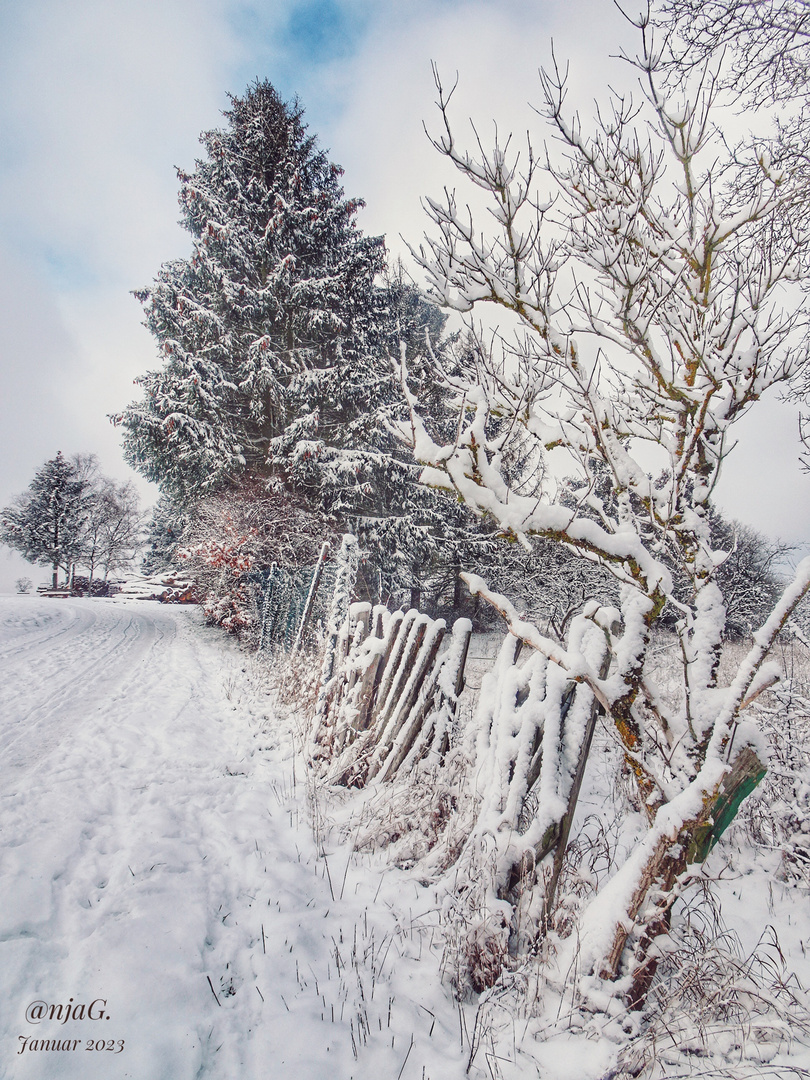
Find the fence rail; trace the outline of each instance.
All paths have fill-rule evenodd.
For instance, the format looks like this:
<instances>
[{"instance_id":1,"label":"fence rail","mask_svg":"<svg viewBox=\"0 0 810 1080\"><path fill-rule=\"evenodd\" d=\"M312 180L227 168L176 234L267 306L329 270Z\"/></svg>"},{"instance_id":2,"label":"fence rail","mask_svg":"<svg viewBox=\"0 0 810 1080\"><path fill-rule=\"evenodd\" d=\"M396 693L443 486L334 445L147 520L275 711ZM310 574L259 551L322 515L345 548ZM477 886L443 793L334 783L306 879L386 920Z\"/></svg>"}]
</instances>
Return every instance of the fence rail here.
<instances>
[{"instance_id":1,"label":"fence rail","mask_svg":"<svg viewBox=\"0 0 810 1080\"><path fill-rule=\"evenodd\" d=\"M449 646L441 650L448 633L443 619L435 620L414 610L390 612L385 607L353 603L334 638L334 662L318 698L310 756L322 762L338 783L361 787L373 780L388 780L403 767L430 754L440 758L449 747L449 730L455 716L472 630L469 619L457 619L449 636Z\"/></svg>"}]
</instances>

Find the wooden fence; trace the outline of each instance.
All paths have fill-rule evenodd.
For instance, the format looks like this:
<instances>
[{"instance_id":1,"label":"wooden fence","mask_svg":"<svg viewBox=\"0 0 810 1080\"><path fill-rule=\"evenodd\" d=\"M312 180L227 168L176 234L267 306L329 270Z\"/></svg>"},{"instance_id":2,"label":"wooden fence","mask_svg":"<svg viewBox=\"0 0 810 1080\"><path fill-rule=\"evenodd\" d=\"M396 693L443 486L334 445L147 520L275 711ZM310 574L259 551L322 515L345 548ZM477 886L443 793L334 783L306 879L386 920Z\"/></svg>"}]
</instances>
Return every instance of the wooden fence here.
<instances>
[{"instance_id":1,"label":"wooden fence","mask_svg":"<svg viewBox=\"0 0 810 1080\"><path fill-rule=\"evenodd\" d=\"M371 781L391 779L397 771L428 755L442 756L447 750L463 679L472 628L468 619L457 619L448 638L445 620L435 620L414 610L390 612L381 606L355 602L326 650L333 649L317 704L311 750L312 759L322 761L336 782L359 787Z\"/></svg>"},{"instance_id":2,"label":"wooden fence","mask_svg":"<svg viewBox=\"0 0 810 1080\"><path fill-rule=\"evenodd\" d=\"M483 904L485 894L509 901L516 915L508 929L509 951L520 954L541 934L553 909L569 836L600 710L591 690L563 667L508 633L489 672L484 677L474 710L461 727L457 715L472 631L469 619L458 619L449 633L444 622L412 610L393 612L364 603L353 603L340 623L334 621L310 741L310 762L332 783L358 787L399 779L415 782L429 805L431 784L437 794L451 786L465 817L443 834L416 812L402 827L414 834L424 832L419 850L430 851L423 869L454 870L468 904ZM586 655L604 679L610 660L605 633L595 619L578 616L572 621L567 644L573 655Z\"/></svg>"}]
</instances>

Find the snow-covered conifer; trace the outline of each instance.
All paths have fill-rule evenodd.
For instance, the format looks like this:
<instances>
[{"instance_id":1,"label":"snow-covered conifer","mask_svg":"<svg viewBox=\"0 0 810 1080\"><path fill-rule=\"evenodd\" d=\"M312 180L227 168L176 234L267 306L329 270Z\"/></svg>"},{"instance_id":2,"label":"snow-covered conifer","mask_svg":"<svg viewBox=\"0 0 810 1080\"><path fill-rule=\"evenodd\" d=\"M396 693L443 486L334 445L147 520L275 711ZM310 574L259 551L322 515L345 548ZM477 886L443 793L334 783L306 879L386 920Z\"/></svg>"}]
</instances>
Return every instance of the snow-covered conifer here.
<instances>
[{"instance_id":1,"label":"snow-covered conifer","mask_svg":"<svg viewBox=\"0 0 810 1080\"><path fill-rule=\"evenodd\" d=\"M373 379L371 347L379 294L372 285L384 262L383 238L363 236L355 221L361 201L344 198L339 170L307 132L300 104L283 102L269 81L252 83L242 98L232 97L226 127L200 136L207 156L190 172L179 171L182 225L192 236L192 255L164 264L153 285L136 293L144 306L146 324L157 340L164 366L140 378L145 395L116 418L124 428L126 458L166 492L187 499L221 489L243 475L281 475L292 486L318 499L321 473L318 463L365 403Z\"/></svg>"},{"instance_id":2,"label":"snow-covered conifer","mask_svg":"<svg viewBox=\"0 0 810 1080\"><path fill-rule=\"evenodd\" d=\"M145 395L115 418L123 427L126 458L178 504L190 508L196 499L260 481L281 481L294 498L336 525L360 534L369 559L363 579L367 592L399 599L431 574L436 561L452 561L453 533L447 517L470 519L465 510L453 509L445 496L418 487L418 468L391 433L391 423L408 415L395 360L404 348L421 393L436 396L429 351L441 349L445 316L404 279L401 269L386 271L382 237L365 237L355 223L361 201L344 198L339 170L307 131L299 102L285 103L267 81L251 85L242 98L232 98L225 128L202 134L206 156L191 173L179 171L182 224L192 238L191 256L164 264L153 285L136 294L144 306L146 325L157 340L163 365L139 379Z\"/></svg>"},{"instance_id":3,"label":"snow-covered conifer","mask_svg":"<svg viewBox=\"0 0 810 1080\"><path fill-rule=\"evenodd\" d=\"M188 514L182 506L166 495L161 495L153 508L145 529L145 552L141 566L144 574L152 574L176 567L177 563L176 550L188 521Z\"/></svg>"},{"instance_id":4,"label":"snow-covered conifer","mask_svg":"<svg viewBox=\"0 0 810 1080\"><path fill-rule=\"evenodd\" d=\"M71 567L81 556L84 531L88 512L87 498L88 482L82 477L75 461L67 460L60 451L37 471L28 489L0 513L0 541L18 552L30 563L52 566L52 584L56 589L60 567L68 575Z\"/></svg>"},{"instance_id":5,"label":"snow-covered conifer","mask_svg":"<svg viewBox=\"0 0 810 1080\"><path fill-rule=\"evenodd\" d=\"M131 483L120 484L101 474L94 455L79 454L67 460L60 452L37 472L28 489L0 513L0 541L20 552L31 563L52 566L55 589L60 568L69 576L77 565L88 568L90 587L97 572L102 572L105 582L110 572L124 568L130 564L140 543L140 517L137 494Z\"/></svg>"}]
</instances>

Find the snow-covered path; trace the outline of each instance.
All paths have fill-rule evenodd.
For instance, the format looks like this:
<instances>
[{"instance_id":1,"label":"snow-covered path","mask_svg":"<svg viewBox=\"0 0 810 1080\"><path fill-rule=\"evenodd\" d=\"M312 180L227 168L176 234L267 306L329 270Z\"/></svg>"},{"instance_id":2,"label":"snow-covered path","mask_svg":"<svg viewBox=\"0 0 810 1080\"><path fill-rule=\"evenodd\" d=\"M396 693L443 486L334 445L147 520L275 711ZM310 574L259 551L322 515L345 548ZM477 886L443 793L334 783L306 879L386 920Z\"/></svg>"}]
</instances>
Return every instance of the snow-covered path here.
<instances>
[{"instance_id":1,"label":"snow-covered path","mask_svg":"<svg viewBox=\"0 0 810 1080\"><path fill-rule=\"evenodd\" d=\"M341 848L327 861L317 858L301 783L296 784L291 743L263 714L267 709L243 673L245 658L215 631L201 627L198 611L133 601L125 603L3 598L0 605L0 1078L180 1079L198 1077L242 1079L390 1076L408 1078L464 1076L463 1017L438 985L436 965L413 913L402 884L351 864Z\"/></svg>"}]
</instances>

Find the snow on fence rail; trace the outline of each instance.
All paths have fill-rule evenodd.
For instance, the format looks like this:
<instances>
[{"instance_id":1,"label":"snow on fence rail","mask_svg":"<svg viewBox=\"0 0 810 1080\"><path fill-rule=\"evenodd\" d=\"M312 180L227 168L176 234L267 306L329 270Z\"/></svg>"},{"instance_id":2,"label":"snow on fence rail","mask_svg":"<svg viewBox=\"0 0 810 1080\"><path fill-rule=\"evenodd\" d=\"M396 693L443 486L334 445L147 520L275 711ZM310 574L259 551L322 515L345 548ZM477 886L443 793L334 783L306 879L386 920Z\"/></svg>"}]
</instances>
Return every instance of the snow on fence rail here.
<instances>
[{"instance_id":1,"label":"snow on fence rail","mask_svg":"<svg viewBox=\"0 0 810 1080\"><path fill-rule=\"evenodd\" d=\"M422 834L408 851L419 851L422 871L443 881L463 925L485 926L492 939L483 949L474 950L466 977L477 990L493 984L508 956L525 955L545 932L554 909L565 852L600 707L591 689L561 666L509 632L482 686L472 718L462 725L457 714L472 631L470 620L459 618L448 633L445 622L412 610L391 612L368 603L346 603L353 553L345 550L343 589L339 579L309 747L310 764L328 781L353 788L399 781L395 792L385 797L385 814L392 814L392 800L404 799L395 834ZM597 620L580 616L572 624L567 648L587 655L604 678L609 660L606 636ZM427 811L451 791L452 813L437 825L441 814L415 811L414 796L401 795L410 786ZM482 968L473 958L478 955L490 957ZM504 920L504 900L513 918Z\"/></svg>"},{"instance_id":2,"label":"snow on fence rail","mask_svg":"<svg viewBox=\"0 0 810 1080\"><path fill-rule=\"evenodd\" d=\"M309 744L309 764L331 783L357 788L399 781L397 792L417 789L426 809L450 793L448 815L415 813L406 796L397 833L423 834L410 850L420 850L423 871L441 877L461 924L487 927L485 945L471 950L466 977L478 991L494 983L508 957L527 953L547 929L553 910L572 822L600 708L590 687L553 659L531 648L533 639L507 634L490 672L484 677L473 716L462 726L457 715L472 631L469 619L458 619L449 632L445 622L413 610L391 612L383 606L351 601L360 553L355 537L345 535L336 563L336 576L327 623L327 638ZM564 654L587 656L592 667L605 678L610 656L601 610L574 618Z\"/></svg>"},{"instance_id":3,"label":"snow on fence rail","mask_svg":"<svg viewBox=\"0 0 810 1080\"><path fill-rule=\"evenodd\" d=\"M526 952L546 929L554 904L571 826L600 708L590 687L570 674L565 666L531 648L532 641L508 632L489 673L485 675L470 722L460 725L457 714L472 633L471 621L459 618L449 632L444 619L434 619L414 609L390 612L385 606L351 601L360 554L356 538L346 535L336 562L335 581L327 623L327 638L309 744L309 762L326 779L342 786L361 787L397 780L420 787L426 799L452 789L454 808L464 806L464 823L433 830L420 849L430 852L423 867L451 875L461 908L472 905L481 913L494 899L497 911L505 900L514 913L508 926L501 918L490 921L497 939L487 951L494 956ZM564 653L587 656L593 669L606 677L610 654L599 610L573 619ZM497 977L498 963L485 975L473 975L473 984ZM404 827L417 833L424 826L416 813Z\"/></svg>"},{"instance_id":4,"label":"snow on fence rail","mask_svg":"<svg viewBox=\"0 0 810 1080\"><path fill-rule=\"evenodd\" d=\"M435 620L414 610L390 612L381 606L355 602L335 636L331 661L326 666L314 720L311 749L312 760L323 764L338 783L360 787L375 779L388 780L401 768L429 755L439 761L450 745L450 729L455 716L472 629L469 619L458 619L452 629L448 648L441 652L447 629L443 619Z\"/></svg>"}]
</instances>

